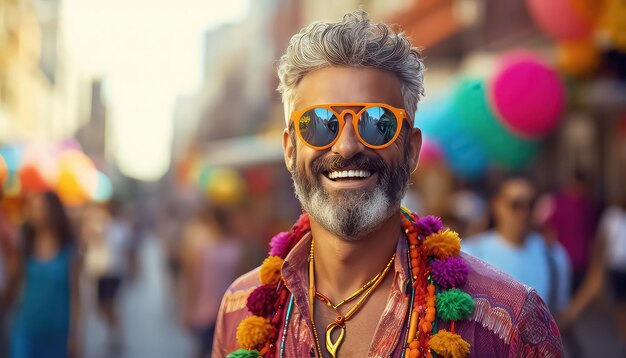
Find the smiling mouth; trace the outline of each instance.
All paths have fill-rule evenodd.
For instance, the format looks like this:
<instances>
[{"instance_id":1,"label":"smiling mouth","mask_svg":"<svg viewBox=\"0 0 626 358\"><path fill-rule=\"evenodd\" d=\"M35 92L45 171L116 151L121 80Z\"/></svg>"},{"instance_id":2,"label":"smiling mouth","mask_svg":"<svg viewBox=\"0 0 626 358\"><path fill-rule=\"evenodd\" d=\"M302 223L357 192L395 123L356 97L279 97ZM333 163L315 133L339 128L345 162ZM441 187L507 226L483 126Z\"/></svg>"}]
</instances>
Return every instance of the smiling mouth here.
<instances>
[{"instance_id":1,"label":"smiling mouth","mask_svg":"<svg viewBox=\"0 0 626 358\"><path fill-rule=\"evenodd\" d=\"M331 180L335 181L350 180L358 180L365 179L371 176L373 172L366 170L335 170L329 171L324 172L324 175Z\"/></svg>"}]
</instances>

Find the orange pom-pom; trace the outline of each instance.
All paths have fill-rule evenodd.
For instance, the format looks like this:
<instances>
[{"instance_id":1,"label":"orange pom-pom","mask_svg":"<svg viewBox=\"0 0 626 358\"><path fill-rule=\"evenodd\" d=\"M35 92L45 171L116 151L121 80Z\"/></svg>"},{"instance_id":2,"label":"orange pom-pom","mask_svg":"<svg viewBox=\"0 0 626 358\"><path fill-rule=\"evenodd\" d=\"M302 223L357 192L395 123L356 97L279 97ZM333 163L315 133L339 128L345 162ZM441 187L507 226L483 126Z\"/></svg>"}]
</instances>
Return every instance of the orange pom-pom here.
<instances>
[{"instance_id":1,"label":"orange pom-pom","mask_svg":"<svg viewBox=\"0 0 626 358\"><path fill-rule=\"evenodd\" d=\"M274 329L270 322L265 318L258 316L251 316L241 321L237 328L236 335L237 341L240 346L245 349L255 349L264 344L268 339Z\"/></svg>"},{"instance_id":2,"label":"orange pom-pom","mask_svg":"<svg viewBox=\"0 0 626 358\"><path fill-rule=\"evenodd\" d=\"M280 280L281 276L281 268L284 260L277 256L270 256L265 259L260 268L259 272L259 276L261 284L276 284Z\"/></svg>"},{"instance_id":3,"label":"orange pom-pom","mask_svg":"<svg viewBox=\"0 0 626 358\"><path fill-rule=\"evenodd\" d=\"M445 358L462 358L466 356L470 353L470 344L464 340L460 335L451 333L445 330L440 330L439 332L431 337L429 341L429 347L439 355Z\"/></svg>"},{"instance_id":4,"label":"orange pom-pom","mask_svg":"<svg viewBox=\"0 0 626 358\"><path fill-rule=\"evenodd\" d=\"M423 246L427 255L436 257L442 259L448 257L455 257L459 255L461 247L460 244L460 239L458 233L447 228L445 231L439 231L430 235L424 240Z\"/></svg>"}]
</instances>

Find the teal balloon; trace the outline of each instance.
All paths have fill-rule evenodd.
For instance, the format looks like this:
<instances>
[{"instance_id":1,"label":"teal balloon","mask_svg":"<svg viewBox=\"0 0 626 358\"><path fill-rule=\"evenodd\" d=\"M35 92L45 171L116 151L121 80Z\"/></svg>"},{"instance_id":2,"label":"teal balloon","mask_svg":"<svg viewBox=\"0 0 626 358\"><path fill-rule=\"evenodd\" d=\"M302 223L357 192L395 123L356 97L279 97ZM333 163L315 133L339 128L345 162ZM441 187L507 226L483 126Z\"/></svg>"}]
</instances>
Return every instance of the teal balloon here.
<instances>
[{"instance_id":1,"label":"teal balloon","mask_svg":"<svg viewBox=\"0 0 626 358\"><path fill-rule=\"evenodd\" d=\"M414 117L415 119L414 127L420 129L423 135L433 138L438 138L446 129L447 123L456 118L450 118L450 102L449 98L443 98L426 99L421 103Z\"/></svg>"},{"instance_id":2,"label":"teal balloon","mask_svg":"<svg viewBox=\"0 0 626 358\"><path fill-rule=\"evenodd\" d=\"M7 166L10 175L18 172L19 170L22 159L22 152L17 146L11 145L0 147L0 156L2 156Z\"/></svg>"},{"instance_id":3,"label":"teal balloon","mask_svg":"<svg viewBox=\"0 0 626 358\"><path fill-rule=\"evenodd\" d=\"M201 189L206 190L209 186L211 182L214 172L213 168L208 167L204 167L201 171L199 176L198 179L198 184Z\"/></svg>"},{"instance_id":4,"label":"teal balloon","mask_svg":"<svg viewBox=\"0 0 626 358\"><path fill-rule=\"evenodd\" d=\"M423 103L416 113L416 127L421 129L424 137L428 138L437 144L442 149L446 162L454 174L470 179L475 179L481 177L489 167L489 160L485 150L479 141L461 125L460 120L455 112L450 98L440 98Z\"/></svg>"},{"instance_id":5,"label":"teal balloon","mask_svg":"<svg viewBox=\"0 0 626 358\"><path fill-rule=\"evenodd\" d=\"M98 172L97 175L98 180L96 190L93 196L93 201L98 202L106 202L110 200L112 196L113 192L113 187L111 182L109 178L102 172Z\"/></svg>"},{"instance_id":6,"label":"teal balloon","mask_svg":"<svg viewBox=\"0 0 626 358\"><path fill-rule=\"evenodd\" d=\"M509 131L494 114L490 107L487 97L486 83L485 79L471 78L462 78L452 95L453 107L462 127L480 141L487 152L488 156L493 163L507 169L519 169L528 165L536 156L540 148L540 141L521 138Z\"/></svg>"}]
</instances>

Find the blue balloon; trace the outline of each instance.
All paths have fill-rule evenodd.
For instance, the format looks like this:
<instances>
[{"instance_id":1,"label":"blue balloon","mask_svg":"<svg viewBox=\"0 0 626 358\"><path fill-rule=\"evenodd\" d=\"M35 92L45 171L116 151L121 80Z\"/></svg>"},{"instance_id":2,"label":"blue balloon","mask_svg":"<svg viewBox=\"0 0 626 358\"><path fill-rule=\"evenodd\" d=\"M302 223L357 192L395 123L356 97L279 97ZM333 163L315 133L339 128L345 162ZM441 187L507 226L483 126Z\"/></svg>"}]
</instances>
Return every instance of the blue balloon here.
<instances>
[{"instance_id":1,"label":"blue balloon","mask_svg":"<svg viewBox=\"0 0 626 358\"><path fill-rule=\"evenodd\" d=\"M93 201L98 202L105 202L109 201L112 196L113 190L112 184L109 178L102 172L97 173L98 180L96 190L93 196Z\"/></svg>"},{"instance_id":2,"label":"blue balloon","mask_svg":"<svg viewBox=\"0 0 626 358\"><path fill-rule=\"evenodd\" d=\"M2 156L7 166L9 173L14 174L19 170L22 158L22 152L17 146L11 145L0 147L0 156Z\"/></svg>"},{"instance_id":3,"label":"blue balloon","mask_svg":"<svg viewBox=\"0 0 626 358\"><path fill-rule=\"evenodd\" d=\"M452 171L457 175L471 179L478 178L483 175L489 166L489 161L487 153L479 141L463 127L454 109L453 104L450 98L439 98L423 103L420 108L416 113L415 126L421 129L424 136L429 138L439 145L443 152L447 163Z\"/></svg>"}]
</instances>

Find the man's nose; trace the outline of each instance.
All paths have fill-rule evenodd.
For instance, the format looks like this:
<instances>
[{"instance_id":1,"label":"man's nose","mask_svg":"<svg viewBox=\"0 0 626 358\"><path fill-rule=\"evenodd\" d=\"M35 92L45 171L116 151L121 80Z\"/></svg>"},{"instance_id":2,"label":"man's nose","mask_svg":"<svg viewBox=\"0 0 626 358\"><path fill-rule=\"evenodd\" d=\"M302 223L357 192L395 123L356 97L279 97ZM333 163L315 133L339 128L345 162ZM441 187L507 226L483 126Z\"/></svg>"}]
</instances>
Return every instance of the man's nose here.
<instances>
[{"instance_id":1,"label":"man's nose","mask_svg":"<svg viewBox=\"0 0 626 358\"><path fill-rule=\"evenodd\" d=\"M360 142L352 124L352 118L353 118L351 114L346 114L344 118L345 122L343 129L336 143L332 146L331 150L346 159L349 159L353 157L357 154L365 150L365 146Z\"/></svg>"}]
</instances>

